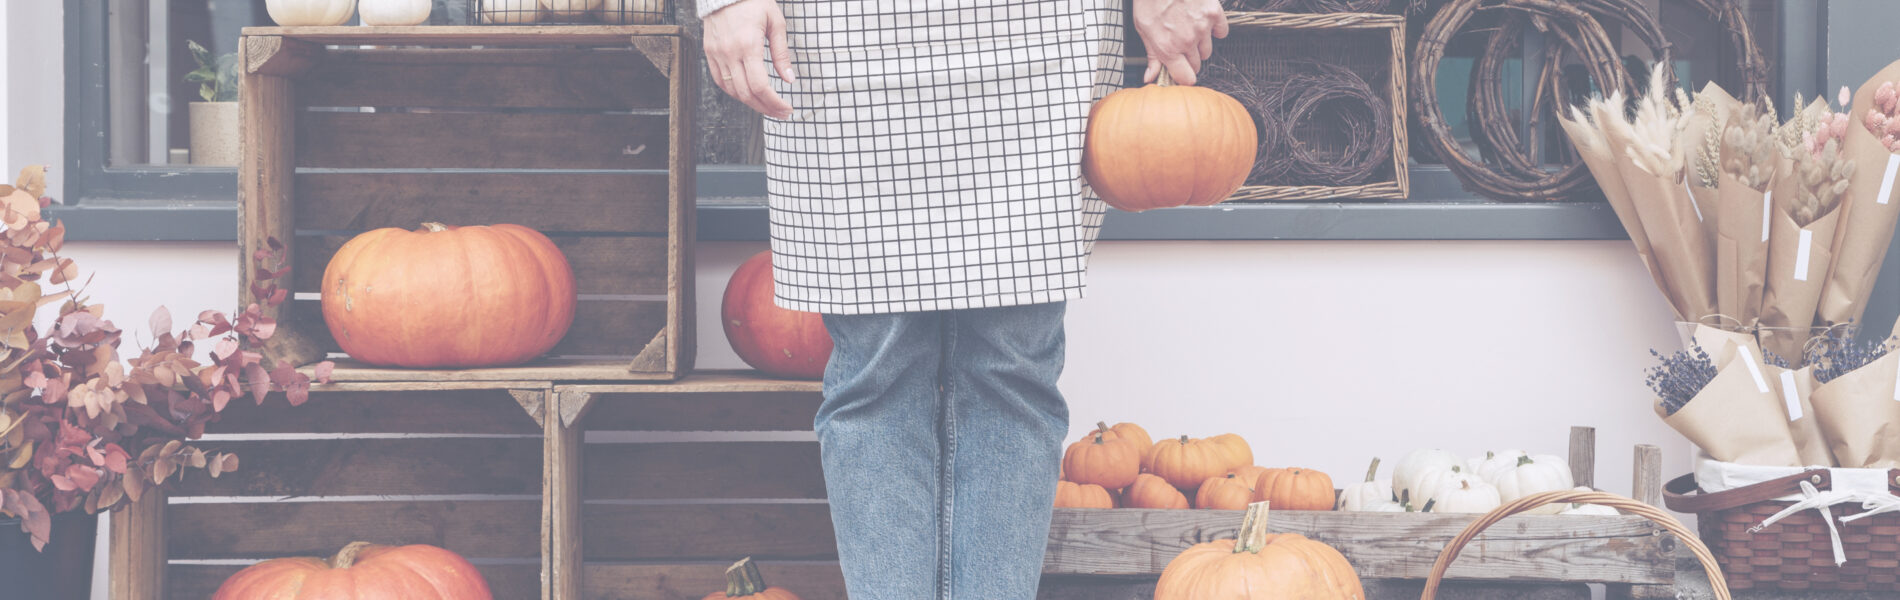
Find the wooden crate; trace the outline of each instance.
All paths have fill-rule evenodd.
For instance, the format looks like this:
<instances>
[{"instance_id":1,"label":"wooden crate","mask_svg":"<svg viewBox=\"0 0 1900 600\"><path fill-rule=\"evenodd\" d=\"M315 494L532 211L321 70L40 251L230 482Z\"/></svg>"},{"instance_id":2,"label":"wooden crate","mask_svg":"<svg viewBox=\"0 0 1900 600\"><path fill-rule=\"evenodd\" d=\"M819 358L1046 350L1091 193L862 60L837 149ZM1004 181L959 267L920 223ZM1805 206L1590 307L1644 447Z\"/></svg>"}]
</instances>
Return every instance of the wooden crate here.
<instances>
[{"instance_id":1,"label":"wooden crate","mask_svg":"<svg viewBox=\"0 0 1900 600\"><path fill-rule=\"evenodd\" d=\"M1408 156L1406 130L1407 117L1405 20L1404 16L1363 13L1304 14L1259 12L1227 12L1231 32L1228 38L1216 42L1215 59L1223 60L1237 53L1272 53L1275 58L1309 58L1330 63L1323 54L1327 49L1389 47L1389 55L1380 67L1354 68L1387 101L1393 125L1390 167L1381 167L1366 184L1339 186L1301 185L1245 185L1230 197L1236 201L1320 201L1366 199L1405 199L1409 193ZM1246 45L1258 43L1271 47L1251 48ZM1291 36L1307 36L1312 39L1297 39Z\"/></svg>"},{"instance_id":2,"label":"wooden crate","mask_svg":"<svg viewBox=\"0 0 1900 600\"><path fill-rule=\"evenodd\" d=\"M548 233L573 264L580 299L575 325L547 358L519 367L457 371L383 370L340 359L334 377L341 382L669 380L690 369L693 352L693 113L698 43L676 26L564 26L560 27L332 27L246 28L241 46L242 157L240 175L243 304L252 302L250 257L274 238L288 245L293 300L270 312L280 325L263 352L272 360L307 366L339 350L321 318L319 281L330 256L355 233L382 227L416 228L425 221L465 224L517 223Z\"/></svg>"}]
</instances>

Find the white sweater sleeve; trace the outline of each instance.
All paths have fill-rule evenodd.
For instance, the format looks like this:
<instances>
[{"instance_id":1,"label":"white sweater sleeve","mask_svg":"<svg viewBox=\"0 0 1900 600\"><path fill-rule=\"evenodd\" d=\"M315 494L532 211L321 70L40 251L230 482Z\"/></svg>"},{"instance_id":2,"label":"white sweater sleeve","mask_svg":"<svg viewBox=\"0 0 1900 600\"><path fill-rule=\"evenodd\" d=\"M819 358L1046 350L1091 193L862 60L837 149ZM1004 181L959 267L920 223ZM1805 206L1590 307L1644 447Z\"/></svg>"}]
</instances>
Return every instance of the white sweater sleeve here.
<instances>
[{"instance_id":1,"label":"white sweater sleeve","mask_svg":"<svg viewBox=\"0 0 1900 600\"><path fill-rule=\"evenodd\" d=\"M739 0L698 0L697 9L698 16L702 19L711 14L725 7L737 2Z\"/></svg>"}]
</instances>

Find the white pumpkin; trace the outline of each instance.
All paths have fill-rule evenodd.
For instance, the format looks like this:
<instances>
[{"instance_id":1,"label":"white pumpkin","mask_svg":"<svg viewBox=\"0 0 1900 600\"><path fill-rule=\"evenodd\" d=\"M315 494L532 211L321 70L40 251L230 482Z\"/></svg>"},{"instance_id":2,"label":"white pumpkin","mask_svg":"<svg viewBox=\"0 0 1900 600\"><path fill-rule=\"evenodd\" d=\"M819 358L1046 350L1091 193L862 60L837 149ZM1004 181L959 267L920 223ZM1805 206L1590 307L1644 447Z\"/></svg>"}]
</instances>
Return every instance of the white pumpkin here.
<instances>
[{"instance_id":1,"label":"white pumpkin","mask_svg":"<svg viewBox=\"0 0 1900 600\"><path fill-rule=\"evenodd\" d=\"M1351 484L1342 490L1334 510L1351 511L1362 511L1373 510L1366 507L1382 503L1397 504L1392 495L1393 486L1390 480L1375 480L1379 459L1374 457L1369 467L1363 482Z\"/></svg>"},{"instance_id":2,"label":"white pumpkin","mask_svg":"<svg viewBox=\"0 0 1900 600\"><path fill-rule=\"evenodd\" d=\"M1454 466L1449 468L1424 474L1410 490L1410 496L1402 496L1397 500L1413 511L1423 511L1426 504L1445 489L1458 486L1461 478L1478 479L1466 471L1463 466Z\"/></svg>"},{"instance_id":3,"label":"white pumpkin","mask_svg":"<svg viewBox=\"0 0 1900 600\"><path fill-rule=\"evenodd\" d=\"M1497 489L1474 475L1466 473L1455 473L1437 482L1443 486L1431 496L1427 504L1429 512L1442 513L1486 513L1500 506L1501 500Z\"/></svg>"},{"instance_id":4,"label":"white pumpkin","mask_svg":"<svg viewBox=\"0 0 1900 600\"><path fill-rule=\"evenodd\" d=\"M481 22L488 24L526 24L538 22L542 17L542 10L538 0L480 0Z\"/></svg>"},{"instance_id":5,"label":"white pumpkin","mask_svg":"<svg viewBox=\"0 0 1900 600\"><path fill-rule=\"evenodd\" d=\"M1366 504L1356 509L1350 509L1362 512L1408 512L1404 506L1395 501L1387 500Z\"/></svg>"},{"instance_id":6,"label":"white pumpkin","mask_svg":"<svg viewBox=\"0 0 1900 600\"><path fill-rule=\"evenodd\" d=\"M355 12L356 0L266 0L267 12L275 23L281 26L337 26L348 22Z\"/></svg>"},{"instance_id":7,"label":"white pumpkin","mask_svg":"<svg viewBox=\"0 0 1900 600\"><path fill-rule=\"evenodd\" d=\"M603 0L598 13L602 22L616 24L662 24L668 16L664 0Z\"/></svg>"},{"instance_id":8,"label":"white pumpkin","mask_svg":"<svg viewBox=\"0 0 1900 600\"><path fill-rule=\"evenodd\" d=\"M1498 451L1488 451L1483 459L1478 461L1471 471L1483 480L1494 484L1498 475L1505 470L1516 466L1518 457L1527 456L1527 452L1520 450L1511 449Z\"/></svg>"},{"instance_id":9,"label":"white pumpkin","mask_svg":"<svg viewBox=\"0 0 1900 600\"><path fill-rule=\"evenodd\" d=\"M1617 509L1606 506L1591 504L1572 503L1563 505L1564 510L1556 514L1567 515L1610 516L1616 516L1622 514ZM1576 491L1594 491L1588 486L1578 486L1572 489Z\"/></svg>"},{"instance_id":10,"label":"white pumpkin","mask_svg":"<svg viewBox=\"0 0 1900 600\"><path fill-rule=\"evenodd\" d=\"M1551 455L1535 455L1516 457L1516 465L1499 473L1492 482L1498 489L1502 501L1509 502L1537 493L1572 489L1574 485L1568 465L1561 459ZM1563 510L1563 504L1548 504L1528 511L1524 514L1557 514Z\"/></svg>"},{"instance_id":11,"label":"white pumpkin","mask_svg":"<svg viewBox=\"0 0 1900 600\"><path fill-rule=\"evenodd\" d=\"M428 20L433 7L433 0L360 0L358 10L363 24L373 26L410 26L422 24Z\"/></svg>"},{"instance_id":12,"label":"white pumpkin","mask_svg":"<svg viewBox=\"0 0 1900 600\"><path fill-rule=\"evenodd\" d=\"M542 8L551 19L569 21L584 18L590 13L598 11L602 4L602 0L538 0Z\"/></svg>"},{"instance_id":13,"label":"white pumpkin","mask_svg":"<svg viewBox=\"0 0 1900 600\"><path fill-rule=\"evenodd\" d=\"M1407 454L1395 467L1393 473L1394 495L1401 502L1417 507L1429 496L1417 493L1416 489L1421 479L1428 475L1453 470L1464 471L1464 461L1457 456L1443 450L1432 449L1428 450L1415 450Z\"/></svg>"}]
</instances>

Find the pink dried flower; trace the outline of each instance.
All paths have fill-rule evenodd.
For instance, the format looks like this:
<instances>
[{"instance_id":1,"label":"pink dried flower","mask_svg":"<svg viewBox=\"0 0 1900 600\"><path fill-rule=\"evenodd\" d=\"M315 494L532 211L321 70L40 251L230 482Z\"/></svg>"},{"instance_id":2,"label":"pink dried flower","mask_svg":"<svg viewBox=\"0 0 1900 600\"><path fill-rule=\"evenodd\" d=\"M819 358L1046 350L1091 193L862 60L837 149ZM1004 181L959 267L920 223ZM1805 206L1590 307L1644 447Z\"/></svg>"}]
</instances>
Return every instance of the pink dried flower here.
<instances>
[{"instance_id":1,"label":"pink dried flower","mask_svg":"<svg viewBox=\"0 0 1900 600\"><path fill-rule=\"evenodd\" d=\"M1829 127L1829 136L1835 139L1845 139L1850 119L1845 113L1835 113Z\"/></svg>"},{"instance_id":2,"label":"pink dried flower","mask_svg":"<svg viewBox=\"0 0 1900 600\"><path fill-rule=\"evenodd\" d=\"M1886 127L1873 133L1879 134L1884 133L1890 135L1895 135L1900 134L1900 118L1886 118Z\"/></svg>"},{"instance_id":3,"label":"pink dried flower","mask_svg":"<svg viewBox=\"0 0 1900 600\"><path fill-rule=\"evenodd\" d=\"M1881 113L1890 114L1895 112L1894 108L1897 102L1900 102L1900 90L1897 90L1894 82L1889 81L1882 84L1876 91L1874 103Z\"/></svg>"},{"instance_id":4,"label":"pink dried flower","mask_svg":"<svg viewBox=\"0 0 1900 600\"><path fill-rule=\"evenodd\" d=\"M1863 122L1865 128L1872 133L1878 134L1886 130L1888 123L1888 119L1883 113L1873 110L1869 110L1865 115Z\"/></svg>"},{"instance_id":5,"label":"pink dried flower","mask_svg":"<svg viewBox=\"0 0 1900 600\"><path fill-rule=\"evenodd\" d=\"M1887 148L1891 152L1900 153L1900 137L1893 134L1888 134L1882 138L1882 145Z\"/></svg>"},{"instance_id":6,"label":"pink dried flower","mask_svg":"<svg viewBox=\"0 0 1900 600\"><path fill-rule=\"evenodd\" d=\"M1838 94L1838 103L1844 110L1852 104L1851 93L1847 86L1842 86Z\"/></svg>"}]
</instances>

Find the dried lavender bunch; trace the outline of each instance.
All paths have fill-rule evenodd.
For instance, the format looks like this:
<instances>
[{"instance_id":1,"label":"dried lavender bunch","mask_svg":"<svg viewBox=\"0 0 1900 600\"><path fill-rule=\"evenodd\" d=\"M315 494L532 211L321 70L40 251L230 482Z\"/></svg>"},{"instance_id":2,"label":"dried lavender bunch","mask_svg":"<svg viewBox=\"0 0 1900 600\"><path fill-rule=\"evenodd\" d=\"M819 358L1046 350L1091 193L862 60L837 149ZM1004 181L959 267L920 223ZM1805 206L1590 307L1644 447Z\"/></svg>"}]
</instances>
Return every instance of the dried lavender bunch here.
<instances>
[{"instance_id":1,"label":"dried lavender bunch","mask_svg":"<svg viewBox=\"0 0 1900 600\"><path fill-rule=\"evenodd\" d=\"M1785 369L1794 369L1789 360L1775 352L1763 349L1765 364Z\"/></svg>"},{"instance_id":2,"label":"dried lavender bunch","mask_svg":"<svg viewBox=\"0 0 1900 600\"><path fill-rule=\"evenodd\" d=\"M1746 104L1731 118L1722 137L1722 148L1723 170L1751 189L1760 190L1766 189L1776 169L1774 133L1775 118L1765 107L1754 104Z\"/></svg>"},{"instance_id":3,"label":"dried lavender bunch","mask_svg":"<svg viewBox=\"0 0 1900 600\"><path fill-rule=\"evenodd\" d=\"M1892 349L1890 343L1892 339L1863 338L1855 335L1850 332L1837 335L1831 333L1809 350L1807 359L1809 364L1814 365L1814 376L1819 383L1826 383L1879 359Z\"/></svg>"},{"instance_id":4,"label":"dried lavender bunch","mask_svg":"<svg viewBox=\"0 0 1900 600\"><path fill-rule=\"evenodd\" d=\"M1671 355L1663 355L1652 349L1650 353L1658 359L1660 364L1647 370L1646 384L1658 395L1667 415L1672 415L1683 407L1717 376L1717 369L1702 347L1695 346L1687 350L1678 351Z\"/></svg>"}]
</instances>

